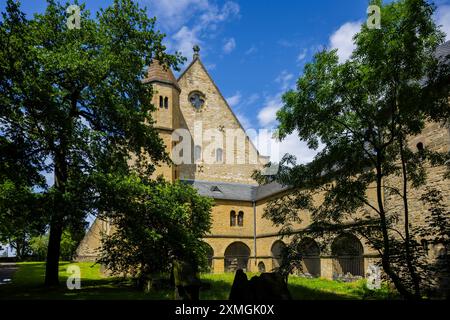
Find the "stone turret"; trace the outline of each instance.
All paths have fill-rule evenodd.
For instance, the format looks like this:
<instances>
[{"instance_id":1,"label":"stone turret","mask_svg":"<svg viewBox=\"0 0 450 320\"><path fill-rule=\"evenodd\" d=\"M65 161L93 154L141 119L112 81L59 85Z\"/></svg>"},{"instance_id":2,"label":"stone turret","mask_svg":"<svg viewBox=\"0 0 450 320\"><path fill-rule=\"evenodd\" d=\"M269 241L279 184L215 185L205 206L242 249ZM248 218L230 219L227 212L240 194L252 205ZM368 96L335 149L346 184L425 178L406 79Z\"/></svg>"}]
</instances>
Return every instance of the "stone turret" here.
<instances>
[{"instance_id":1,"label":"stone turret","mask_svg":"<svg viewBox=\"0 0 450 320\"><path fill-rule=\"evenodd\" d=\"M158 60L154 60L149 67L147 72L147 76L143 82L153 86L153 95L152 102L156 109L152 117L156 121L155 126L166 147L166 151L170 154L172 146L172 132L179 127L180 118L179 99L181 90L175 77L170 68L162 64ZM161 175L168 181L172 181L178 178L177 169L164 164L156 168L154 173L154 177Z\"/></svg>"}]
</instances>

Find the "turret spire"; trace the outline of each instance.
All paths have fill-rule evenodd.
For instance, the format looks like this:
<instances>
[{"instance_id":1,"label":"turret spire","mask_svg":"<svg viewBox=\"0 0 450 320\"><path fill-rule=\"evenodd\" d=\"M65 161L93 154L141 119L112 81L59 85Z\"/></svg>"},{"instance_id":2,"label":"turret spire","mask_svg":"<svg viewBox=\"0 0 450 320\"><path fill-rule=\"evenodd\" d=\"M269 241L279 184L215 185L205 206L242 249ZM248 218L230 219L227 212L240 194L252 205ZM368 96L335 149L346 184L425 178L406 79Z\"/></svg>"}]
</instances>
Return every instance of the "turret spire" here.
<instances>
[{"instance_id":1,"label":"turret spire","mask_svg":"<svg viewBox=\"0 0 450 320\"><path fill-rule=\"evenodd\" d=\"M199 58L199 55L200 49L199 45L195 45L193 48L194 53L193 55L193 59L195 59Z\"/></svg>"}]
</instances>

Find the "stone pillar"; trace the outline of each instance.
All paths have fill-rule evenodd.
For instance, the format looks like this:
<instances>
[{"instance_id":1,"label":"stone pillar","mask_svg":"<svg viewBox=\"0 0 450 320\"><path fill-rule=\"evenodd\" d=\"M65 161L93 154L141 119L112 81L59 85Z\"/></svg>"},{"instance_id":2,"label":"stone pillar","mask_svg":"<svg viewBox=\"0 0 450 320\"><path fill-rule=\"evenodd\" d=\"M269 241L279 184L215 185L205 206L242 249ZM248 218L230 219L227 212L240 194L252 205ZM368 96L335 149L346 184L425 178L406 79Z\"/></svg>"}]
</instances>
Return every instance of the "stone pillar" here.
<instances>
[{"instance_id":1,"label":"stone pillar","mask_svg":"<svg viewBox=\"0 0 450 320\"><path fill-rule=\"evenodd\" d=\"M321 272L321 277L327 279L332 280L333 278L333 259L330 257L322 257L320 258Z\"/></svg>"},{"instance_id":2,"label":"stone pillar","mask_svg":"<svg viewBox=\"0 0 450 320\"><path fill-rule=\"evenodd\" d=\"M214 258L213 261L213 272L216 273L223 273L224 271L224 258Z\"/></svg>"},{"instance_id":3,"label":"stone pillar","mask_svg":"<svg viewBox=\"0 0 450 320\"><path fill-rule=\"evenodd\" d=\"M364 260L364 278L366 278L368 271L369 265L373 264L372 263L371 259L368 257L364 257L363 262Z\"/></svg>"}]
</instances>

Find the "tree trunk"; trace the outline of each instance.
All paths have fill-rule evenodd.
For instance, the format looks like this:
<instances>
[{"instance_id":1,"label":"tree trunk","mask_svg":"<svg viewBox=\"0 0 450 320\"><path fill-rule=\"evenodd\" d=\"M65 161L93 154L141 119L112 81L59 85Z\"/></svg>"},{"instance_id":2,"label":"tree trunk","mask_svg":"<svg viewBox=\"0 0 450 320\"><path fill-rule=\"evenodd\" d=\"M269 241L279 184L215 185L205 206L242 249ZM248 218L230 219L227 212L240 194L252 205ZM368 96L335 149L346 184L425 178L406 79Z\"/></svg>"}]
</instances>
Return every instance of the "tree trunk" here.
<instances>
[{"instance_id":1,"label":"tree trunk","mask_svg":"<svg viewBox=\"0 0 450 320\"><path fill-rule=\"evenodd\" d=\"M402 198L404 206L404 221L405 243L405 250L407 267L411 277L413 283L416 299L421 299L420 288L420 281L412 264L412 260L410 244L409 221L409 210L407 194L407 172L405 160L404 155L403 143L403 139L404 138L400 137L399 141L402 166L403 190Z\"/></svg>"},{"instance_id":2,"label":"tree trunk","mask_svg":"<svg viewBox=\"0 0 450 320\"><path fill-rule=\"evenodd\" d=\"M378 203L381 226L383 238L383 244L382 265L383 269L392 281L394 285L398 291L405 299L410 300L414 300L414 295L403 285L402 281L395 272L391 269L390 252L390 244L389 235L387 229L386 212L385 214L382 193L383 180L382 179L383 175L381 167L381 156L378 151L377 157L376 176L376 180L377 202Z\"/></svg>"},{"instance_id":3,"label":"tree trunk","mask_svg":"<svg viewBox=\"0 0 450 320\"><path fill-rule=\"evenodd\" d=\"M59 285L59 268L60 248L60 244L62 235L62 231L63 227L60 219L56 218L52 220L50 226L50 232L48 246L47 258L45 280L45 286L50 287Z\"/></svg>"},{"instance_id":4,"label":"tree trunk","mask_svg":"<svg viewBox=\"0 0 450 320\"><path fill-rule=\"evenodd\" d=\"M59 285L59 269L60 249L60 245L63 229L63 218L66 210L64 200L65 186L68 179L65 146L65 139L62 138L60 148L55 153L54 162L55 173L54 171L56 193L53 206L54 210L50 225L50 230L47 255L45 286L50 287Z\"/></svg>"}]
</instances>

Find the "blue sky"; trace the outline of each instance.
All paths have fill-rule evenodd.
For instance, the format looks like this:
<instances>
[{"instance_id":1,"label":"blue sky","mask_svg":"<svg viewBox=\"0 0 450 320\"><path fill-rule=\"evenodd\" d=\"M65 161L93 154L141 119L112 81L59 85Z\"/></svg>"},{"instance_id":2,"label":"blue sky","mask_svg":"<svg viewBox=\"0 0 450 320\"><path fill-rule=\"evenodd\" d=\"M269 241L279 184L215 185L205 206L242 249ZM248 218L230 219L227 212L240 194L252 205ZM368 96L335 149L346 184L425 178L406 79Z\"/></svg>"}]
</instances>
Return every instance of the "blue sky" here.
<instances>
[{"instance_id":1,"label":"blue sky","mask_svg":"<svg viewBox=\"0 0 450 320\"><path fill-rule=\"evenodd\" d=\"M148 15L157 17L157 27L167 35L165 42L170 52L179 50L188 58L187 65L192 58L192 45L199 44L201 48L201 58L213 78L246 129L272 128L276 126L275 112L281 105L280 97L288 88L293 88L304 66L321 47L337 48L342 62L348 57L352 50L352 36L358 31L360 24L367 19L368 0L321 0L317 1L267 0L139 0L140 5L148 7ZM315 153L309 149L293 135L287 138L279 147L279 155L287 152L295 154L300 162L310 161ZM434 3L438 6L436 20L450 35L450 0L439 0ZM43 11L46 5L44 0L22 0L23 9L28 14ZM111 0L86 0L87 9L93 12L110 4ZM0 0L2 12L6 1Z\"/></svg>"}]
</instances>

